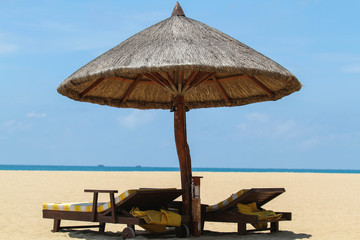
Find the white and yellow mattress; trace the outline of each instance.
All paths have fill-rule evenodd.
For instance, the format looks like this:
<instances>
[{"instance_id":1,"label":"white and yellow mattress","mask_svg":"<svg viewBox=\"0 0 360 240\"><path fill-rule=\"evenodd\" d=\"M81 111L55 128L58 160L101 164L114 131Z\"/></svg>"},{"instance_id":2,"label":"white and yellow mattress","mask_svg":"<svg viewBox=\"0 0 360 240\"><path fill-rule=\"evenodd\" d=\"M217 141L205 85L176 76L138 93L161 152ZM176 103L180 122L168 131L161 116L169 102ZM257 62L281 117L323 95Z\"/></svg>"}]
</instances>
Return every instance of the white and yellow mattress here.
<instances>
[{"instance_id":1,"label":"white and yellow mattress","mask_svg":"<svg viewBox=\"0 0 360 240\"><path fill-rule=\"evenodd\" d=\"M249 190L245 189L243 190L241 190L236 193L232 194L229 198L225 199L225 200L213 205L207 207L206 210L208 212L216 211L217 210L228 205L230 203L242 195Z\"/></svg>"},{"instance_id":2,"label":"white and yellow mattress","mask_svg":"<svg viewBox=\"0 0 360 240\"><path fill-rule=\"evenodd\" d=\"M81 203L44 203L43 205L43 209L46 210L71 211L80 212L92 212L92 207L93 203L91 202L83 202ZM115 204L116 204L123 200L131 194L140 190L127 190L115 198ZM110 201L108 202L99 202L97 205L97 212L103 212L106 210L111 208L111 204Z\"/></svg>"}]
</instances>

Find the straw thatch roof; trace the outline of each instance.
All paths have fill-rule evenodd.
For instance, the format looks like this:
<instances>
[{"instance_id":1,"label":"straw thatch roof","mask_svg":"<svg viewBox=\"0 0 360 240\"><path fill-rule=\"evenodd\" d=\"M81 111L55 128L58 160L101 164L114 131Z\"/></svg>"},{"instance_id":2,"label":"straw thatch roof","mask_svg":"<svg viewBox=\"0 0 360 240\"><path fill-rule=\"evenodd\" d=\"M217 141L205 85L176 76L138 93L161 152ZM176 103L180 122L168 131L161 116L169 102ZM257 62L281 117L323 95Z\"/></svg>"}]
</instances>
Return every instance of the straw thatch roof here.
<instances>
[{"instance_id":1,"label":"straw thatch roof","mask_svg":"<svg viewBox=\"0 0 360 240\"><path fill-rule=\"evenodd\" d=\"M185 103L190 109L195 108L230 106L237 106L261 101L276 100L299 90L302 86L295 76L277 63L231 37L207 25L186 17L178 3L172 16L138 33L101 55L78 70L65 80L58 88L58 92L75 100L126 108L153 109L171 109L173 96L179 94L184 95Z\"/></svg>"}]
</instances>

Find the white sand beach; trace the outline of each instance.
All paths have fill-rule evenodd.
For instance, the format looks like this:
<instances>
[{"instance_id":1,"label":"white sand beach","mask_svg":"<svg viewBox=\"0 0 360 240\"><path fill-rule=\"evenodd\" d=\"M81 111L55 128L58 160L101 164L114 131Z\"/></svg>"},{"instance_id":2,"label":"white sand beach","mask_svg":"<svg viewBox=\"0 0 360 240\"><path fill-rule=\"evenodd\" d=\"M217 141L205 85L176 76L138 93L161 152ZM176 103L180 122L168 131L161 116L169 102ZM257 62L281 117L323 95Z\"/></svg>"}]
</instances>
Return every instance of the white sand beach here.
<instances>
[{"instance_id":1,"label":"white sand beach","mask_svg":"<svg viewBox=\"0 0 360 240\"><path fill-rule=\"evenodd\" d=\"M212 223L205 223L206 233L199 239L314 239L339 240L360 239L360 219L357 215L360 211L360 174L278 173L214 173L202 172L192 174L196 176L203 176L201 184L201 198L203 203L213 204L224 199L239 189L257 187L284 187L286 192L264 206L264 208L279 211L289 211L293 213L293 221L280 223L280 232L271 234L266 232L260 233L251 233L245 236L236 236L236 224ZM76 230L65 232L51 233L53 220L42 219L42 204L46 202L59 202L92 201L92 194L82 191L87 188L98 189L116 189L120 192L129 189L143 187L180 187L180 177L178 172L64 172L42 171L0 171L0 239L8 240L33 239L121 239L120 234L125 225L116 225L108 224L105 233L99 233L94 230ZM140 235L135 239L148 239L147 235ZM107 201L108 195L104 194L101 199ZM177 239L170 235L169 238Z\"/></svg>"}]
</instances>

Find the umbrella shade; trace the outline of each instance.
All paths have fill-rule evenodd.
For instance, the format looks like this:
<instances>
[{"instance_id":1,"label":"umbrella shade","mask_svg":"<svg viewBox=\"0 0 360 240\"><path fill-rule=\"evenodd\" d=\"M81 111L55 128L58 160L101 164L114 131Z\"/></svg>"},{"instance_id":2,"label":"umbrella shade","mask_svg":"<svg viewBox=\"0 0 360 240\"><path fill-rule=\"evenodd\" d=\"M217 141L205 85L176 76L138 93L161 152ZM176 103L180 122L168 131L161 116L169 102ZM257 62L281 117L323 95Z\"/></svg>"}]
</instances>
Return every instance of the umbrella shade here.
<instances>
[{"instance_id":1,"label":"umbrella shade","mask_svg":"<svg viewBox=\"0 0 360 240\"><path fill-rule=\"evenodd\" d=\"M170 109L173 104L173 95L184 95L186 106L191 109L198 108L245 105L251 103L279 99L301 88L300 82L288 71L277 63L251 48L231 37L207 25L184 16L181 8L177 7L172 16L136 34L82 67L63 82L58 88L58 92L75 100L126 108L151 109ZM175 71L180 71L180 76L176 75Z\"/></svg>"},{"instance_id":2,"label":"umbrella shade","mask_svg":"<svg viewBox=\"0 0 360 240\"><path fill-rule=\"evenodd\" d=\"M252 103L279 99L301 89L301 85L294 75L275 62L247 46L225 34L205 24L186 17L177 2L171 17L148 28L136 34L100 56L84 66L67 78L58 88L58 92L75 100L123 108L154 109L174 109L174 119L175 139L181 174L182 189L184 188L182 213L191 217L191 184L192 178L190 153L186 133L186 109L243 105ZM194 229L200 226L194 223ZM196 218L195 213L192 217Z\"/></svg>"}]
</instances>

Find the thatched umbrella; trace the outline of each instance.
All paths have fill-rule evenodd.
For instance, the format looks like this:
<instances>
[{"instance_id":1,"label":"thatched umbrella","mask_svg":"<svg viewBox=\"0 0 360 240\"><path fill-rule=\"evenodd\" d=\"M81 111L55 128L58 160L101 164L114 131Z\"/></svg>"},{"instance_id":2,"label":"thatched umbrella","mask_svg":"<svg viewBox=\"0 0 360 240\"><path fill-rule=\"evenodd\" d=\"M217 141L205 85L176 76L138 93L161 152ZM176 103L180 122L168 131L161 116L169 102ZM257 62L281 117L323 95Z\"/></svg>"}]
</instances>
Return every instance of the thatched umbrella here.
<instances>
[{"instance_id":1,"label":"thatched umbrella","mask_svg":"<svg viewBox=\"0 0 360 240\"><path fill-rule=\"evenodd\" d=\"M277 63L231 37L205 24L186 17L180 6L177 2L171 17L160 22L138 33L101 55L78 70L65 80L58 88L58 92L74 100L94 103L122 108L153 109L171 109L174 113L174 122L176 146L180 165L182 187L185 191L183 198L183 204L184 214L190 215L191 192L190 188L192 175L190 154L186 134L186 121L185 114L188 109L230 106L238 106L257 102L277 100L296 91L300 90L302 84L291 73Z\"/></svg>"}]
</instances>

